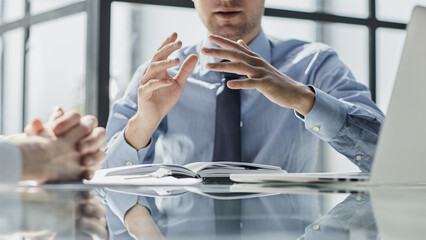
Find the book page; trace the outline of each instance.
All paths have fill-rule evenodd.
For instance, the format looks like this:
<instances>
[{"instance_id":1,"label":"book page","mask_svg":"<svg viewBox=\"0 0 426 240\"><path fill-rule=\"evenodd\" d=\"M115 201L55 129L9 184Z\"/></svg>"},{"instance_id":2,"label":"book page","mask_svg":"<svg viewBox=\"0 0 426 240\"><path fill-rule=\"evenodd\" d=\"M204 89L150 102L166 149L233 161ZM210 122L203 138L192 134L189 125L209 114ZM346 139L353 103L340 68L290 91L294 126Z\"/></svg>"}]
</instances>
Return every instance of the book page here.
<instances>
[{"instance_id":1,"label":"book page","mask_svg":"<svg viewBox=\"0 0 426 240\"><path fill-rule=\"evenodd\" d=\"M170 176L158 178L152 177L141 178L133 175L128 175L124 176L114 176L104 177L96 176L90 180L84 180L84 184L95 185L103 185L101 186L110 185L118 185L123 186L127 185L140 186L178 186L176 185L185 186L192 185L200 183L202 179L194 178L177 178Z\"/></svg>"},{"instance_id":2,"label":"book page","mask_svg":"<svg viewBox=\"0 0 426 240\"><path fill-rule=\"evenodd\" d=\"M280 167L268 165L259 164L242 162L222 162L199 162L191 163L184 166L196 173L202 177L228 177L232 173L257 173L255 172L264 173L278 172L282 173L285 172Z\"/></svg>"},{"instance_id":3,"label":"book page","mask_svg":"<svg viewBox=\"0 0 426 240\"><path fill-rule=\"evenodd\" d=\"M172 175L177 175L190 177L194 177L196 176L195 172L192 171L183 166L170 164L140 164L140 165L120 167L100 170L101 171L105 171L105 176L112 176L135 175L143 175L152 173L156 171L161 167L162 168L167 169L172 171Z\"/></svg>"}]
</instances>

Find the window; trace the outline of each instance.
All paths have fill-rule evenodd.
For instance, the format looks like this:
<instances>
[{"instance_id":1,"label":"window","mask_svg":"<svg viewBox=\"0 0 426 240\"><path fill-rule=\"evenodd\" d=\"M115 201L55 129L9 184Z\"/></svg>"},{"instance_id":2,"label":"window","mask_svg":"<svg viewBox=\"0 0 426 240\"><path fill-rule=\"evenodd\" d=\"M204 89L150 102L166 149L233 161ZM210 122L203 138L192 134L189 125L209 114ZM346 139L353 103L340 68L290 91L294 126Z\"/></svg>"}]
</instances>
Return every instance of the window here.
<instances>
[{"instance_id":1,"label":"window","mask_svg":"<svg viewBox=\"0 0 426 240\"><path fill-rule=\"evenodd\" d=\"M30 37L28 43L27 64L27 119L30 120L37 117L47 117L54 107L58 105L66 109L76 109L84 113L85 90L86 32L86 13L82 12L74 15L42 23L32 26Z\"/></svg>"},{"instance_id":2,"label":"window","mask_svg":"<svg viewBox=\"0 0 426 240\"><path fill-rule=\"evenodd\" d=\"M1 39L0 78L0 134L9 134L21 132L26 124L32 119L36 117L46 120L53 107L60 104L65 109L78 109L83 113L85 112L86 58L86 31L88 23L86 10L89 4L81 0L66 0L62 1L48 0L0 0L0 35Z\"/></svg>"}]
</instances>

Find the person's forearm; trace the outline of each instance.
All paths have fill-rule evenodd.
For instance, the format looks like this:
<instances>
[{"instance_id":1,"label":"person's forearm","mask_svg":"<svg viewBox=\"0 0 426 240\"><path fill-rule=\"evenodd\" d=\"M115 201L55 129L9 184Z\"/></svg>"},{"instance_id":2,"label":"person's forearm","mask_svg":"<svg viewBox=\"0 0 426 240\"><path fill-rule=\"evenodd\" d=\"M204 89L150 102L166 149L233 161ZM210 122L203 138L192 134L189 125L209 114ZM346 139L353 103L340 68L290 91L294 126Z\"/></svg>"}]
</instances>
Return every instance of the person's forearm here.
<instances>
[{"instance_id":1,"label":"person's forearm","mask_svg":"<svg viewBox=\"0 0 426 240\"><path fill-rule=\"evenodd\" d=\"M153 220L147 208L137 204L126 213L124 220L128 230L129 234L136 239L164 239L164 238Z\"/></svg>"},{"instance_id":2,"label":"person's forearm","mask_svg":"<svg viewBox=\"0 0 426 240\"><path fill-rule=\"evenodd\" d=\"M155 130L158 126L160 121L157 123L146 124L137 113L136 115L129 120L127 127L124 134L126 140L131 146L137 150L138 150L147 146Z\"/></svg>"}]
</instances>

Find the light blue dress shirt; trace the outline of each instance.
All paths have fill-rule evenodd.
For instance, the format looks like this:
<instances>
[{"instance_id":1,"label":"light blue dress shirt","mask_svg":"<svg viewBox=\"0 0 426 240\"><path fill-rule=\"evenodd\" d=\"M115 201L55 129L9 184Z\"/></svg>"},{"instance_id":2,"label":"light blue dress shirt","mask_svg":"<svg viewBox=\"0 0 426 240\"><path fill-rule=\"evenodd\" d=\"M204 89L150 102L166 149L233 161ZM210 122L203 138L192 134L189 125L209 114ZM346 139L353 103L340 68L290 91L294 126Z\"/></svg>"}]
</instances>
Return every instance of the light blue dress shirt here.
<instances>
[{"instance_id":1,"label":"light blue dress shirt","mask_svg":"<svg viewBox=\"0 0 426 240\"><path fill-rule=\"evenodd\" d=\"M0 160L0 184L16 184L20 180L22 169L22 159L21 152L18 145L8 140L1 136L0 137L0 155L1 153Z\"/></svg>"},{"instance_id":2,"label":"light blue dress shirt","mask_svg":"<svg viewBox=\"0 0 426 240\"><path fill-rule=\"evenodd\" d=\"M280 166L289 172L313 172L317 162L319 139L324 140L364 171L370 171L380 128L384 115L372 101L367 87L357 82L347 66L342 62L331 48L323 44L306 42L297 40L280 40L266 36L262 30L249 45L250 49L260 55L278 70L295 80L312 87L317 95L311 111L304 117L290 109L283 108L271 102L256 90L241 90L241 129L242 161ZM123 98L113 104L107 127L107 159L105 168L124 166L129 161L135 164L156 162L161 163L184 164L200 161L211 161L213 156L216 100L216 94L221 84L220 73L207 70L205 66L207 62L218 62L222 60L200 54L202 46L215 46L207 38L198 45L184 48L174 54L182 60L191 54L197 54L200 59L189 77L183 93L177 104L167 115L155 132L149 145L142 149L136 150L127 143L124 137L124 131L129 119L137 112L137 90L144 71L148 63L141 65L134 75ZM129 202L117 205L117 209L111 208L122 219L125 213L137 200L133 203ZM179 66L168 70L171 76L176 76Z\"/></svg>"}]
</instances>

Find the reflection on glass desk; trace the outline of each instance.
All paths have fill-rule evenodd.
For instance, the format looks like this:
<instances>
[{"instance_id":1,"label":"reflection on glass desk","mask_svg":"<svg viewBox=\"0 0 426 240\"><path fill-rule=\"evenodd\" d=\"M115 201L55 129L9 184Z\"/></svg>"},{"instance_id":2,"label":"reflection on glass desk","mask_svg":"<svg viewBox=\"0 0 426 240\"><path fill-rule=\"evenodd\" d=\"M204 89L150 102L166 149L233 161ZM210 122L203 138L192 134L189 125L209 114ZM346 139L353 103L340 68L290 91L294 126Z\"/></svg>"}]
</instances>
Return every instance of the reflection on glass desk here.
<instances>
[{"instance_id":1,"label":"reflection on glass desk","mask_svg":"<svg viewBox=\"0 0 426 240\"><path fill-rule=\"evenodd\" d=\"M78 184L58 184L27 188L22 187L0 191L0 239L63 239L200 239L360 239L423 239L426 234L425 224L426 220L426 185L371 188L360 190L330 185L262 185L256 184L248 187L235 185L201 185L197 187L115 187L93 188ZM151 223L160 231L156 234L141 235L129 232L132 223L125 224L116 213L121 203L130 207L137 202L150 210L149 214L135 218L135 223ZM102 212L99 207L97 216L86 213L88 198L92 204L102 198L106 212L107 228L102 223ZM95 199L91 193L96 192L100 199Z\"/></svg>"},{"instance_id":2,"label":"reflection on glass desk","mask_svg":"<svg viewBox=\"0 0 426 240\"><path fill-rule=\"evenodd\" d=\"M60 187L53 190L47 190L42 187L36 188L25 188L3 189L0 184L0 239L108 239L108 234L105 215L106 215L105 209L100 198L96 196L93 191L60 190Z\"/></svg>"}]
</instances>

